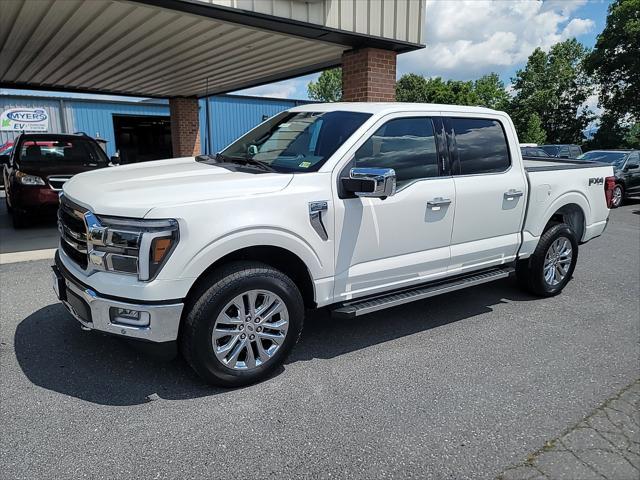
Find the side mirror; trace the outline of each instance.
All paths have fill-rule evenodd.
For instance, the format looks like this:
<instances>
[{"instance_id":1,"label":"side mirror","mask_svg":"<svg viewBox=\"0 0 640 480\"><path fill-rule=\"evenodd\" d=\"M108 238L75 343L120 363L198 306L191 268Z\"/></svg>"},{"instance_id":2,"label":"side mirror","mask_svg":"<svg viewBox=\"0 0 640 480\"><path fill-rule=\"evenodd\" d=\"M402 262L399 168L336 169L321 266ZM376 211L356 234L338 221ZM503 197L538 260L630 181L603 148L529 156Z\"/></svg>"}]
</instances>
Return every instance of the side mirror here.
<instances>
[{"instance_id":1,"label":"side mirror","mask_svg":"<svg viewBox=\"0 0 640 480\"><path fill-rule=\"evenodd\" d=\"M639 164L634 162L634 163L628 162L625 168L625 171L630 170L634 170L638 168L639 168L640 165Z\"/></svg>"},{"instance_id":2,"label":"side mirror","mask_svg":"<svg viewBox=\"0 0 640 480\"><path fill-rule=\"evenodd\" d=\"M0 165L9 165L10 161L10 155L0 155Z\"/></svg>"},{"instance_id":3,"label":"side mirror","mask_svg":"<svg viewBox=\"0 0 640 480\"><path fill-rule=\"evenodd\" d=\"M114 155L110 157L110 162L114 165L119 165L120 163L120 159L119 155Z\"/></svg>"},{"instance_id":4,"label":"side mirror","mask_svg":"<svg viewBox=\"0 0 640 480\"><path fill-rule=\"evenodd\" d=\"M360 197L372 197L384 199L394 195L396 191L396 174L393 168L352 168L350 171L350 177L342 180L344 189Z\"/></svg>"}]
</instances>

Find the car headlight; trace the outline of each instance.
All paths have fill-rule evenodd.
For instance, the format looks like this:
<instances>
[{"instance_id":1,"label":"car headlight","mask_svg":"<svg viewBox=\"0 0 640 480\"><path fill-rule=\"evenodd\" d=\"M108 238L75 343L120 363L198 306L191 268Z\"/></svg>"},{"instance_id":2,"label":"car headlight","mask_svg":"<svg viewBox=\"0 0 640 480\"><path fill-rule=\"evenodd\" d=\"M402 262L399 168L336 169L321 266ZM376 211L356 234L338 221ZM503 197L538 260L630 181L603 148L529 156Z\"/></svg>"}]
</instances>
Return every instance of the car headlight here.
<instances>
[{"instance_id":1,"label":"car headlight","mask_svg":"<svg viewBox=\"0 0 640 480\"><path fill-rule=\"evenodd\" d=\"M85 216L87 227L87 249L89 253L89 263L94 269L136 275L142 281L152 280L156 276L175 248L179 239L179 230L177 221L173 219L161 220L143 220L114 217L100 216L87 212Z\"/></svg>"},{"instance_id":2,"label":"car headlight","mask_svg":"<svg viewBox=\"0 0 640 480\"><path fill-rule=\"evenodd\" d=\"M18 182L24 185L28 185L33 186L39 185L44 186L45 184L44 180L38 176L30 175L20 171L16 171L16 178Z\"/></svg>"}]
</instances>

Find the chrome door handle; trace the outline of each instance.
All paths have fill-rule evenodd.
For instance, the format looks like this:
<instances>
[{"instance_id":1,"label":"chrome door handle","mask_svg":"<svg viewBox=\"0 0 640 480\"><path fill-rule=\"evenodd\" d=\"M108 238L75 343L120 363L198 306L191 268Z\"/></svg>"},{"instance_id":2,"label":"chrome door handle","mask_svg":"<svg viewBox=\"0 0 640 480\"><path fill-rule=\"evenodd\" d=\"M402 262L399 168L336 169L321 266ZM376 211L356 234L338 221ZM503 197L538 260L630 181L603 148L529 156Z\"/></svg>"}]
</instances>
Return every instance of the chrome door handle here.
<instances>
[{"instance_id":1,"label":"chrome door handle","mask_svg":"<svg viewBox=\"0 0 640 480\"><path fill-rule=\"evenodd\" d=\"M524 192L520 190L511 189L504 193L504 197L506 200L510 200L514 198L523 196Z\"/></svg>"},{"instance_id":2,"label":"chrome door handle","mask_svg":"<svg viewBox=\"0 0 640 480\"><path fill-rule=\"evenodd\" d=\"M445 206L451 204L451 200L446 198L438 197L427 202L427 206L430 208Z\"/></svg>"}]
</instances>

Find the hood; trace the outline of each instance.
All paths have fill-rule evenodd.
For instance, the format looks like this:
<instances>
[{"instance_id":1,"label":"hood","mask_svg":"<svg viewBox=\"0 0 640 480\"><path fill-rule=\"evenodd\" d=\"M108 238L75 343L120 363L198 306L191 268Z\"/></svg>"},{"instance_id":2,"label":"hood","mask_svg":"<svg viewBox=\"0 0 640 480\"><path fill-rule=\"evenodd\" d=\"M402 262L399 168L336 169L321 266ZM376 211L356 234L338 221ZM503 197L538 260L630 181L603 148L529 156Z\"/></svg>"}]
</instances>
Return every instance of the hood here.
<instances>
[{"instance_id":1,"label":"hood","mask_svg":"<svg viewBox=\"0 0 640 480\"><path fill-rule=\"evenodd\" d=\"M233 197L251 196L279 191L286 187L292 178L292 174L234 172L221 167L196 162L194 157L140 163L97 170L77 175L63 185L64 195L80 205L84 206L99 214L140 218L144 217L152 208Z\"/></svg>"}]
</instances>

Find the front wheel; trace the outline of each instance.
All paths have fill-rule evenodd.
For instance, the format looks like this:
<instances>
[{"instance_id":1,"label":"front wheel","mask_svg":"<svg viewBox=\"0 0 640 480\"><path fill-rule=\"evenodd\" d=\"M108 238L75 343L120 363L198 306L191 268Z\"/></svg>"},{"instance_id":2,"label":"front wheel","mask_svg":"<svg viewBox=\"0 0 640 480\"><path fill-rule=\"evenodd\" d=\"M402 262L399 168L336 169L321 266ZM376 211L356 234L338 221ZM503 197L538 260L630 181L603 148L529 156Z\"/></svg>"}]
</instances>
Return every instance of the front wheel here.
<instances>
[{"instance_id":1,"label":"front wheel","mask_svg":"<svg viewBox=\"0 0 640 480\"><path fill-rule=\"evenodd\" d=\"M263 380L275 371L282 364L297 342L302 330L304 317L304 307L302 297L294 282L281 272L267 265L254 262L234 262L224 267L205 281L205 286L186 314L184 327L181 336L181 349L186 360L201 377L213 384L229 387L243 386Z\"/></svg>"},{"instance_id":2,"label":"front wheel","mask_svg":"<svg viewBox=\"0 0 640 480\"><path fill-rule=\"evenodd\" d=\"M578 252L578 243L574 232L567 224L557 224L547 230L542 236L534 252L529 259L518 261L516 273L519 283L526 290L536 295L546 297L553 296L560 293L572 277L577 260Z\"/></svg>"}]
</instances>

